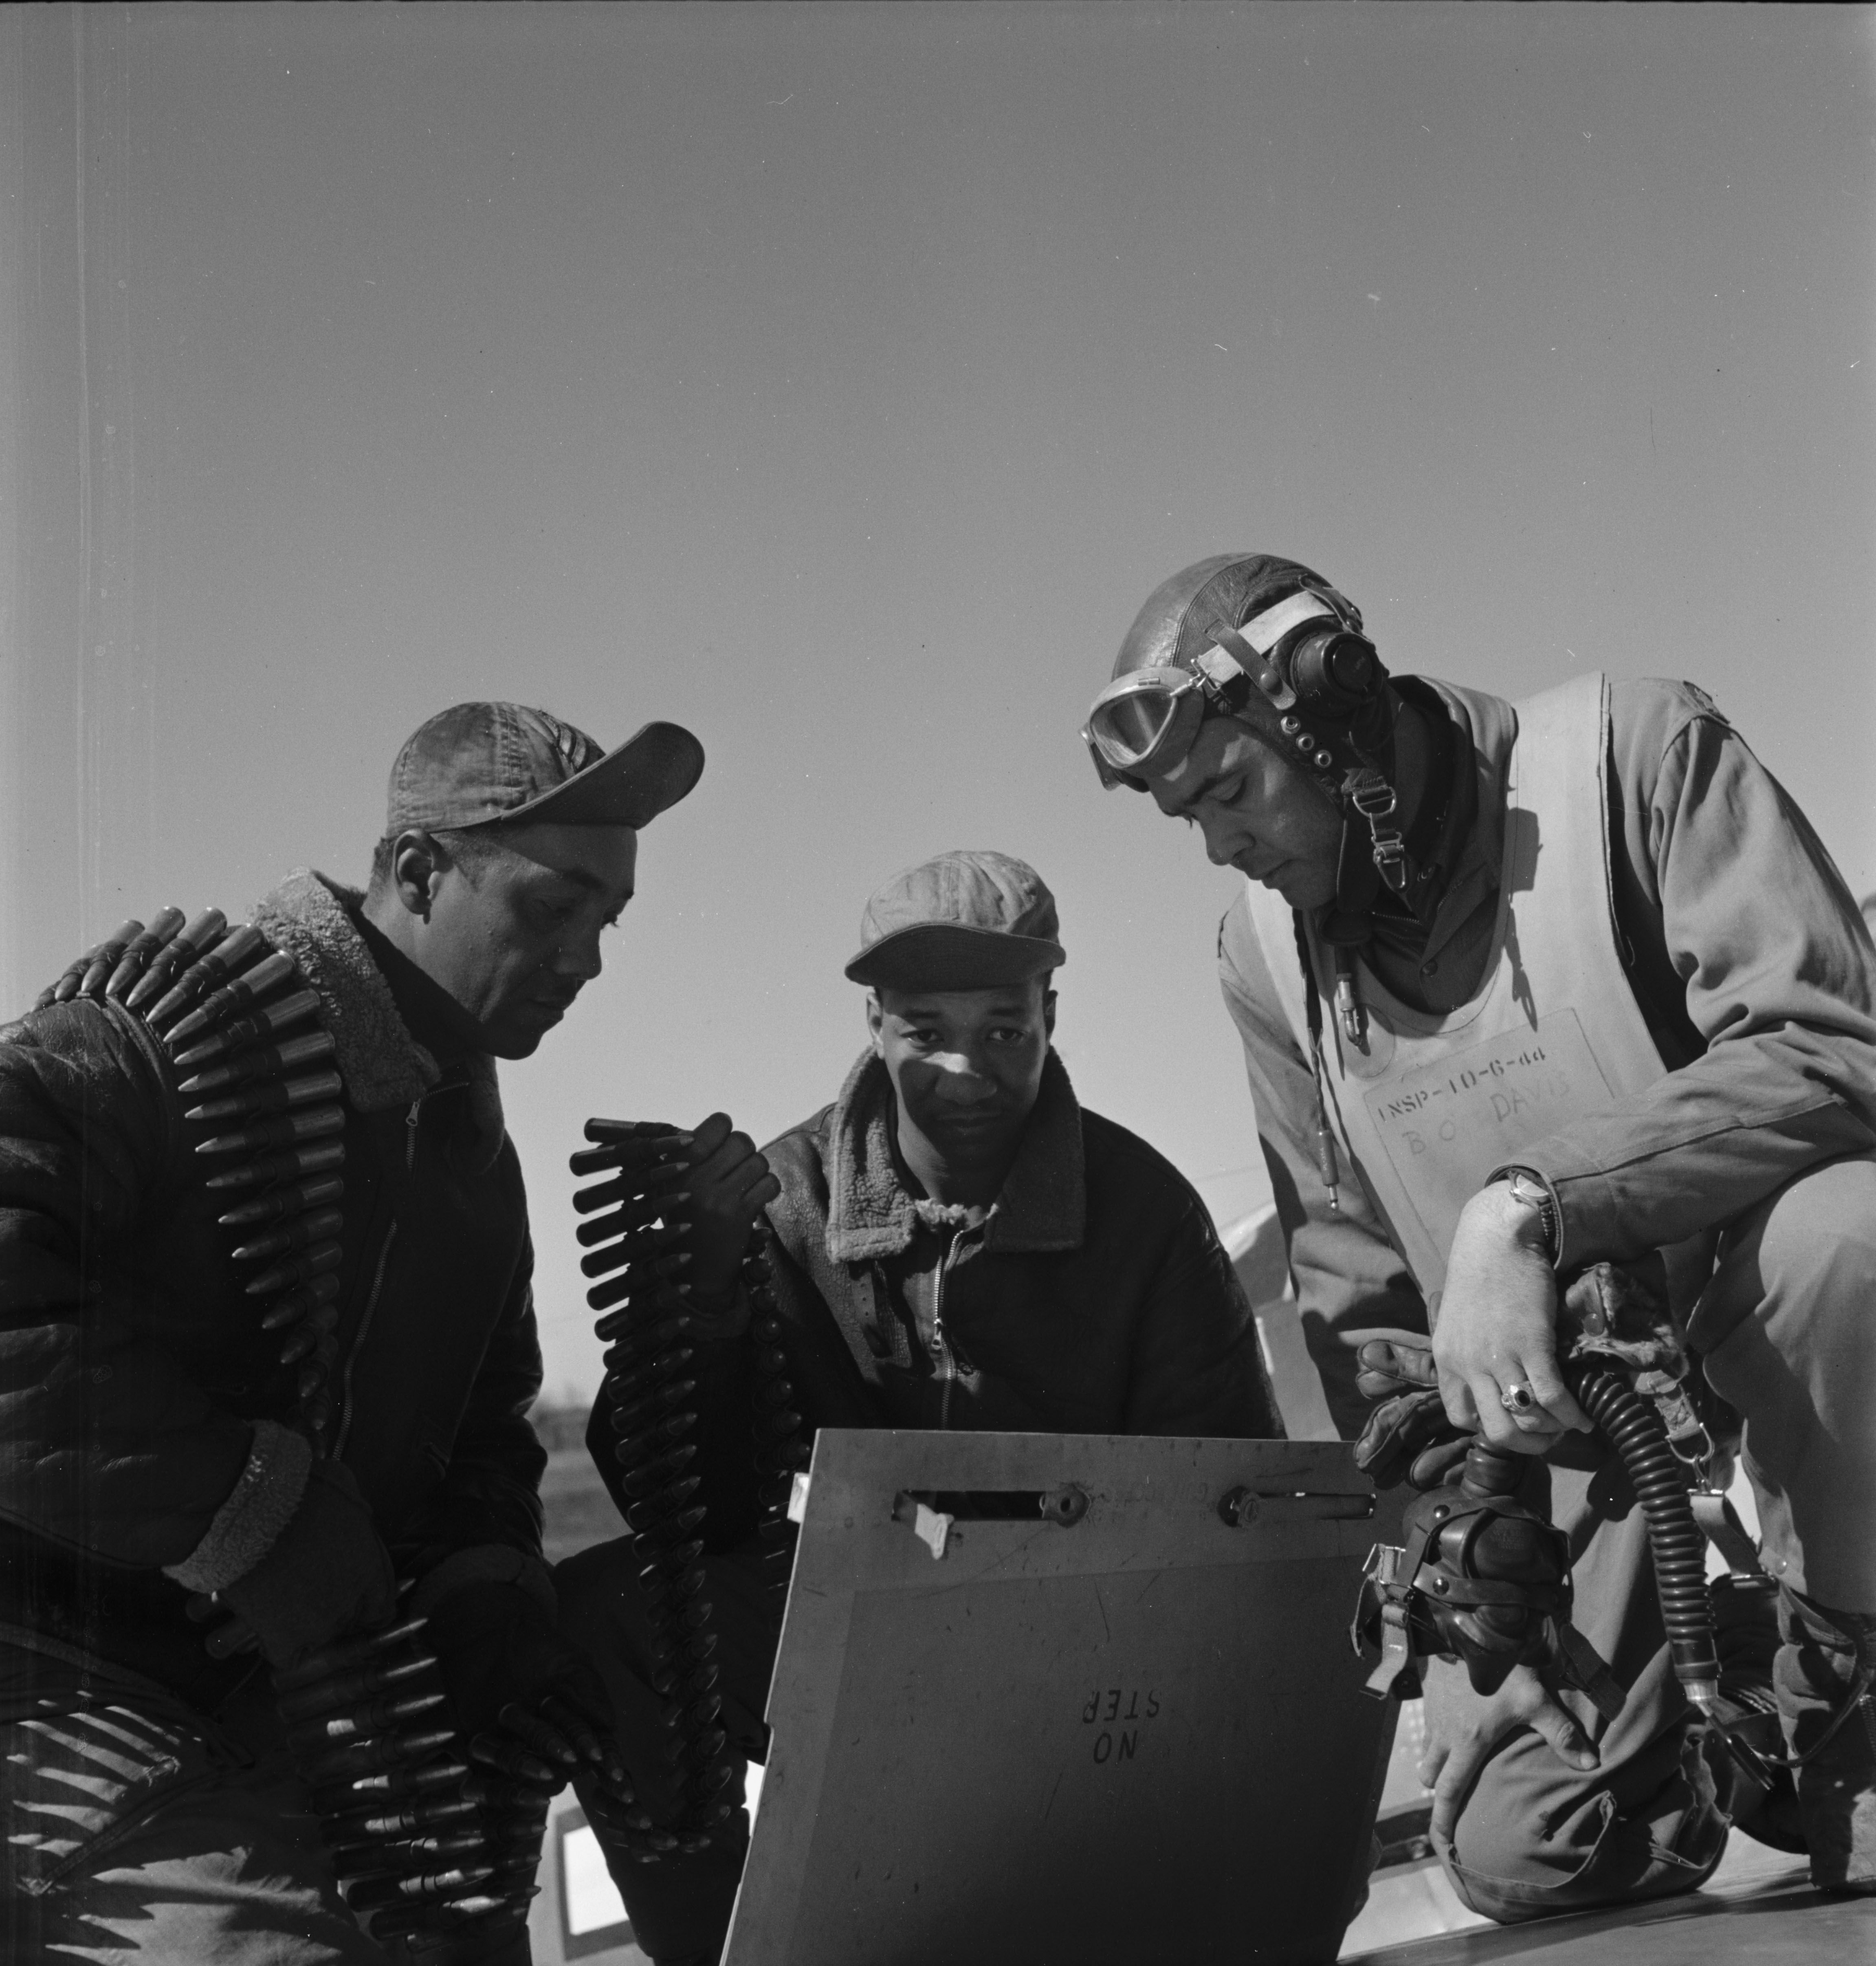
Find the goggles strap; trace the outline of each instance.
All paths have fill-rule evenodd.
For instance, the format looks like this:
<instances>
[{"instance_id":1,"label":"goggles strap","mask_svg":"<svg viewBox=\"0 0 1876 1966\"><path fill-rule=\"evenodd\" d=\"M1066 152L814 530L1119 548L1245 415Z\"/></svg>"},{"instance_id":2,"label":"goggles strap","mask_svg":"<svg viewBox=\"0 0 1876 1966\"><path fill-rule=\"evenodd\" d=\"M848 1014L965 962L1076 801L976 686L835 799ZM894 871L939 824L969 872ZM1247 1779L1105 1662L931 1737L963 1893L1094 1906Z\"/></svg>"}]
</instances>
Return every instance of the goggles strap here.
<instances>
[{"instance_id":1,"label":"goggles strap","mask_svg":"<svg viewBox=\"0 0 1876 1966\"><path fill-rule=\"evenodd\" d=\"M1340 623L1340 616L1324 597L1311 590L1305 589L1289 596L1247 620L1239 632L1260 656L1267 656L1292 630L1307 620L1323 617Z\"/></svg>"}]
</instances>

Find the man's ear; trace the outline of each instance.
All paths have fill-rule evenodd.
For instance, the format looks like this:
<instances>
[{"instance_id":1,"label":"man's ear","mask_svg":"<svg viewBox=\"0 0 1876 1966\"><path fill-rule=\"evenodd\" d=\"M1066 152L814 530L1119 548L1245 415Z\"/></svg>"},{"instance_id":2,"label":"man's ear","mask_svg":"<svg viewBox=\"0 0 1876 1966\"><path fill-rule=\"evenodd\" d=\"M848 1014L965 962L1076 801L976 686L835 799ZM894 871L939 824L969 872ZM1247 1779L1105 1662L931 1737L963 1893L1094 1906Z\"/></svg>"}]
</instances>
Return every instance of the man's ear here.
<instances>
[{"instance_id":1,"label":"man's ear","mask_svg":"<svg viewBox=\"0 0 1876 1966\"><path fill-rule=\"evenodd\" d=\"M1043 1016L1046 1035L1052 1040L1056 1021L1057 994L1052 988L1044 991L1043 1000Z\"/></svg>"},{"instance_id":2,"label":"man's ear","mask_svg":"<svg viewBox=\"0 0 1876 1966\"><path fill-rule=\"evenodd\" d=\"M883 1041L882 1036L884 1012L876 990L869 989L866 998L865 1015L871 1046L876 1057L883 1057Z\"/></svg>"},{"instance_id":3,"label":"man's ear","mask_svg":"<svg viewBox=\"0 0 1876 1966\"><path fill-rule=\"evenodd\" d=\"M413 829L398 835L391 855L391 886L401 906L410 914L428 921L433 900L442 873L449 863L446 849L426 831Z\"/></svg>"}]
</instances>

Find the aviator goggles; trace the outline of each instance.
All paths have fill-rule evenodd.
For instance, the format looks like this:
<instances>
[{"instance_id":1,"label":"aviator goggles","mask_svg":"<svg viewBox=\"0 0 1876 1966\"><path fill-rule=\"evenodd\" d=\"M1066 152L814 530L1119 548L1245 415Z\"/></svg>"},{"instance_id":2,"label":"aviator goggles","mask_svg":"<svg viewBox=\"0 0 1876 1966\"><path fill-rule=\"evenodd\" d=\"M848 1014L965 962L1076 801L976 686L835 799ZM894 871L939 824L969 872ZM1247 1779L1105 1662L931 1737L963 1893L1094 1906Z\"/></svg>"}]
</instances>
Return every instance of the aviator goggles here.
<instances>
[{"instance_id":1,"label":"aviator goggles","mask_svg":"<svg viewBox=\"0 0 1876 1966\"><path fill-rule=\"evenodd\" d=\"M1098 696L1082 731L1104 788L1145 789L1144 777L1169 771L1189 753L1208 712L1229 714L1249 699L1252 683L1279 712L1292 708L1297 699L1275 652L1298 628L1324 617L1339 628L1343 624L1336 610L1319 594L1305 591L1288 596L1234 630L1221 626L1212 630L1217 640L1187 666L1183 663L1144 666L1115 678Z\"/></svg>"}]
</instances>

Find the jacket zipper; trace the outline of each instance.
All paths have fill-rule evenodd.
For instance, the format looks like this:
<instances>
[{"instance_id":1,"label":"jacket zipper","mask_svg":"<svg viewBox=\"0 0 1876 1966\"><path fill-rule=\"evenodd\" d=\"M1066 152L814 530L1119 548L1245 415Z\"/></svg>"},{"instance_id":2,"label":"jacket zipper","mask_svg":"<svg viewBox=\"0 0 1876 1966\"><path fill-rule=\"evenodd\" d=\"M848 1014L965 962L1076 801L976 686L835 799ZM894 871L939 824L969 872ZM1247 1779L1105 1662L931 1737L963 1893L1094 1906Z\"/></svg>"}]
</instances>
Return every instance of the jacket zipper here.
<instances>
[{"instance_id":1,"label":"jacket zipper","mask_svg":"<svg viewBox=\"0 0 1876 1966\"><path fill-rule=\"evenodd\" d=\"M346 1442L352 1416L352 1389L354 1367L369 1332L382 1288L388 1262L399 1226L394 1215L381 1243L366 1305L348 1353L343 1375L339 1423L333 1450L333 1458L340 1457ZM406 1117L406 1177L413 1174L422 1098L411 1104Z\"/></svg>"},{"instance_id":2,"label":"jacket zipper","mask_svg":"<svg viewBox=\"0 0 1876 1966\"><path fill-rule=\"evenodd\" d=\"M944 1333L944 1301L945 1280L952 1264L961 1233L954 1229L945 1243L935 1278L932 1347L936 1362L935 1371L941 1384L940 1430L948 1430L953 1389L957 1378L956 1360Z\"/></svg>"}]
</instances>

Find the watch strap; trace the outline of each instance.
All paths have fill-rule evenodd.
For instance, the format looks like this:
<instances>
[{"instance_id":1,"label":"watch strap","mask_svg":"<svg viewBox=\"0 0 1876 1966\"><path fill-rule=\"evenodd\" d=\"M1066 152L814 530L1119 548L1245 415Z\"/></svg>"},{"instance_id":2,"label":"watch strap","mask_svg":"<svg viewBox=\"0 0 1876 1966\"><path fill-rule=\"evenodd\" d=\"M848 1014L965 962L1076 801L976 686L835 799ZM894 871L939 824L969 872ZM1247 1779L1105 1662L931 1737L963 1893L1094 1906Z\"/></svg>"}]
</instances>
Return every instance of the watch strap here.
<instances>
[{"instance_id":1,"label":"watch strap","mask_svg":"<svg viewBox=\"0 0 1876 1966\"><path fill-rule=\"evenodd\" d=\"M1536 1211L1547 1256L1554 1265L1558 1259L1561 1246L1560 1222L1556 1202L1547 1182L1533 1168L1512 1163L1493 1170L1484 1184L1487 1188L1502 1180L1510 1188L1514 1198Z\"/></svg>"}]
</instances>

